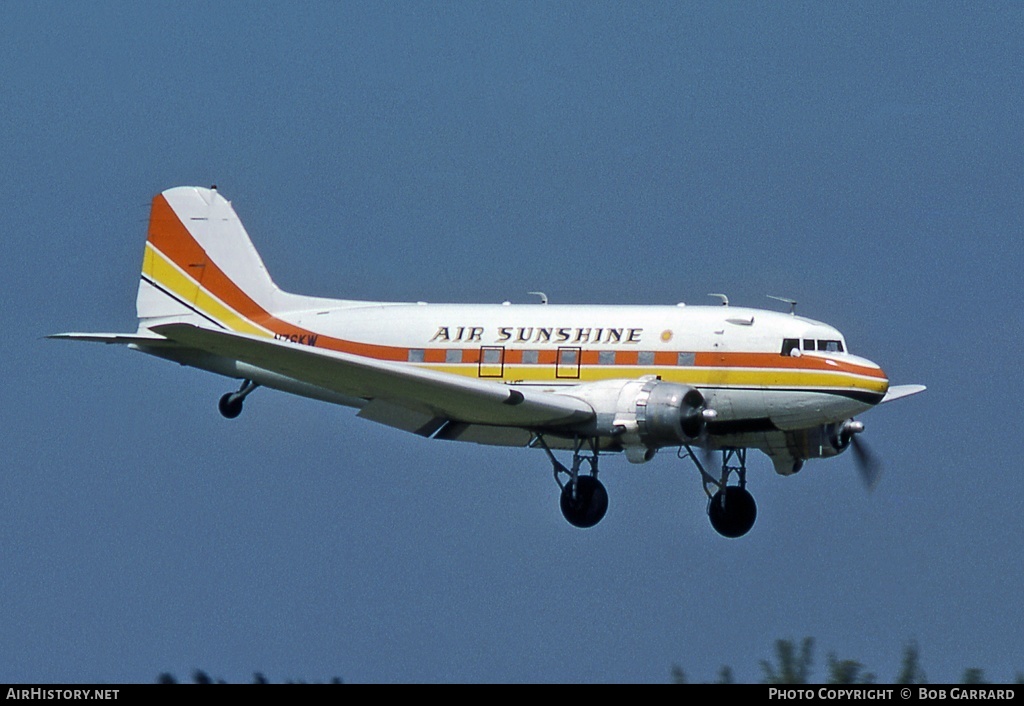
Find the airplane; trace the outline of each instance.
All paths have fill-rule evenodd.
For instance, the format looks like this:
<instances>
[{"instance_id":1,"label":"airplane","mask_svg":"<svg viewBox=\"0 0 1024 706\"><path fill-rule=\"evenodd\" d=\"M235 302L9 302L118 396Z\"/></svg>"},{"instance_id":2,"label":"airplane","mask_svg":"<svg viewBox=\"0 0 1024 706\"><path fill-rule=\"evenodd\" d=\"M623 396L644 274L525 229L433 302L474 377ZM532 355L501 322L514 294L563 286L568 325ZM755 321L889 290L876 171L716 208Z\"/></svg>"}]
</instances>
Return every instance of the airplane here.
<instances>
[{"instance_id":1,"label":"airplane","mask_svg":"<svg viewBox=\"0 0 1024 706\"><path fill-rule=\"evenodd\" d=\"M138 329L133 333L60 333L49 337L114 344L241 381L239 388L220 397L219 410L226 419L238 417L248 396L260 386L358 409L357 416L428 438L541 449L550 460L564 518L578 528L594 527L607 513L608 493L598 478L598 457L620 452L632 463L649 462L660 449L673 448L699 472L713 529L729 539L745 535L755 523L757 507L746 485L748 449L762 450L783 477L800 471L806 460L836 456L852 446L866 483L875 484L880 464L858 439L865 425L854 417L875 406L925 391L925 385L892 385L878 364L850 353L845 338L835 327L788 312L730 306L724 294L718 306L550 305L546 296L531 304L431 304L332 299L287 293L276 286L232 206L214 187L174 187L153 197L137 299ZM555 451L572 452L568 467L556 459Z\"/></svg>"}]
</instances>

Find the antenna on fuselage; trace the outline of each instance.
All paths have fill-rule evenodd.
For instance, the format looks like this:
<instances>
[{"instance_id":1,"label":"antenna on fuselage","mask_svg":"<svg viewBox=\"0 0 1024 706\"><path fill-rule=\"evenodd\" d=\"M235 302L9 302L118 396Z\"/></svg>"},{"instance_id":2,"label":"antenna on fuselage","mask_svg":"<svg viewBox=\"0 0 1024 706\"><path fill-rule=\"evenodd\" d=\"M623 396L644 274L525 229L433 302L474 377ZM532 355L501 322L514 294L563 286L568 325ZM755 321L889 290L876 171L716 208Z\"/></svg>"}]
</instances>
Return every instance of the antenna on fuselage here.
<instances>
[{"instance_id":1,"label":"antenna on fuselage","mask_svg":"<svg viewBox=\"0 0 1024 706\"><path fill-rule=\"evenodd\" d=\"M729 300L726 294L719 293L709 293L708 296L713 297L720 298L722 306L729 306Z\"/></svg>"},{"instance_id":2,"label":"antenna on fuselage","mask_svg":"<svg viewBox=\"0 0 1024 706\"><path fill-rule=\"evenodd\" d=\"M527 294L536 295L540 297L540 303L543 305L547 305L549 301L548 297L545 292L537 291L532 291Z\"/></svg>"},{"instance_id":3,"label":"antenna on fuselage","mask_svg":"<svg viewBox=\"0 0 1024 706\"><path fill-rule=\"evenodd\" d=\"M788 298L770 295L766 295L768 298L790 304L790 309L789 314L795 316L795 310L797 303L797 301Z\"/></svg>"}]
</instances>

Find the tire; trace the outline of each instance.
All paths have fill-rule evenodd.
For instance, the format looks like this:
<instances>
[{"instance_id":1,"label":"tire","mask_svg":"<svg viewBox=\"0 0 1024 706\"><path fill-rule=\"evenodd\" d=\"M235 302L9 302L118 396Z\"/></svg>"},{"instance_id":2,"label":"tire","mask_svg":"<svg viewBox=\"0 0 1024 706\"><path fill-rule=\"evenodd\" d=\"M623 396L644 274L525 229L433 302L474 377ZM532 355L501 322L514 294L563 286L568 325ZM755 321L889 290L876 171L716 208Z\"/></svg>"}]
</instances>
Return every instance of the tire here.
<instances>
[{"instance_id":1,"label":"tire","mask_svg":"<svg viewBox=\"0 0 1024 706\"><path fill-rule=\"evenodd\" d=\"M736 486L727 486L725 490L725 503L723 508L721 490L715 493L710 502L708 509L709 518L714 529L723 536L730 538L738 538L749 532L755 522L757 513L756 504L751 494L743 488Z\"/></svg>"},{"instance_id":2,"label":"tire","mask_svg":"<svg viewBox=\"0 0 1024 706\"><path fill-rule=\"evenodd\" d=\"M566 484L561 493L560 504L563 515L570 524L580 528L588 528L597 524L604 516L608 507L608 494L602 483L592 476L579 476L577 480L577 491L574 499L572 484Z\"/></svg>"}]
</instances>

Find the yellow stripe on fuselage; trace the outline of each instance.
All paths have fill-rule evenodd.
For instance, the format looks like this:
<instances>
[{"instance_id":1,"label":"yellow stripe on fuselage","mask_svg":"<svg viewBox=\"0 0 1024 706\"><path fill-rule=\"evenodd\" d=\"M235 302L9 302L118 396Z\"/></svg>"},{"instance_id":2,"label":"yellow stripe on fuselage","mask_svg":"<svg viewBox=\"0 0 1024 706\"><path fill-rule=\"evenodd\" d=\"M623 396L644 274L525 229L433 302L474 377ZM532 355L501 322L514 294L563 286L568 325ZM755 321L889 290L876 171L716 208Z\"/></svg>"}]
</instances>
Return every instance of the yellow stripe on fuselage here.
<instances>
[{"instance_id":1,"label":"yellow stripe on fuselage","mask_svg":"<svg viewBox=\"0 0 1024 706\"><path fill-rule=\"evenodd\" d=\"M503 376L485 378L506 382L547 383L558 385L568 385L610 379L633 379L646 375L658 376L667 381L699 386L774 389L819 389L860 390L883 394L889 388L887 379L840 372L829 372L794 369L659 366L653 367L606 365L598 366L580 366L580 378L556 377L554 365L529 365L505 364ZM472 363L449 365L426 364L421 367L474 378L478 377L478 364Z\"/></svg>"}]
</instances>

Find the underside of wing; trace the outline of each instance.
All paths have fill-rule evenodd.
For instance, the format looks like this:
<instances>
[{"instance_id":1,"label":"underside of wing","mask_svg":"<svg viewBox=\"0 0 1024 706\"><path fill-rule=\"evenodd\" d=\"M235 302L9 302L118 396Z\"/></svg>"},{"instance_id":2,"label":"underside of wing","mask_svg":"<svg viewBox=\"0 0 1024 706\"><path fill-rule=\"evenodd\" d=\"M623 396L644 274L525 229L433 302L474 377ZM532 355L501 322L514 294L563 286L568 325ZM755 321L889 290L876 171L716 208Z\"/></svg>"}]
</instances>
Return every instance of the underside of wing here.
<instances>
[{"instance_id":1,"label":"underside of wing","mask_svg":"<svg viewBox=\"0 0 1024 706\"><path fill-rule=\"evenodd\" d=\"M360 416L425 435L432 435L450 422L533 428L561 427L582 423L595 418L591 405L577 398L545 391L521 390L501 383L481 380L287 342L243 334L199 328L188 324L168 324L154 327L154 332L179 345L238 361L336 393L369 401Z\"/></svg>"}]
</instances>

